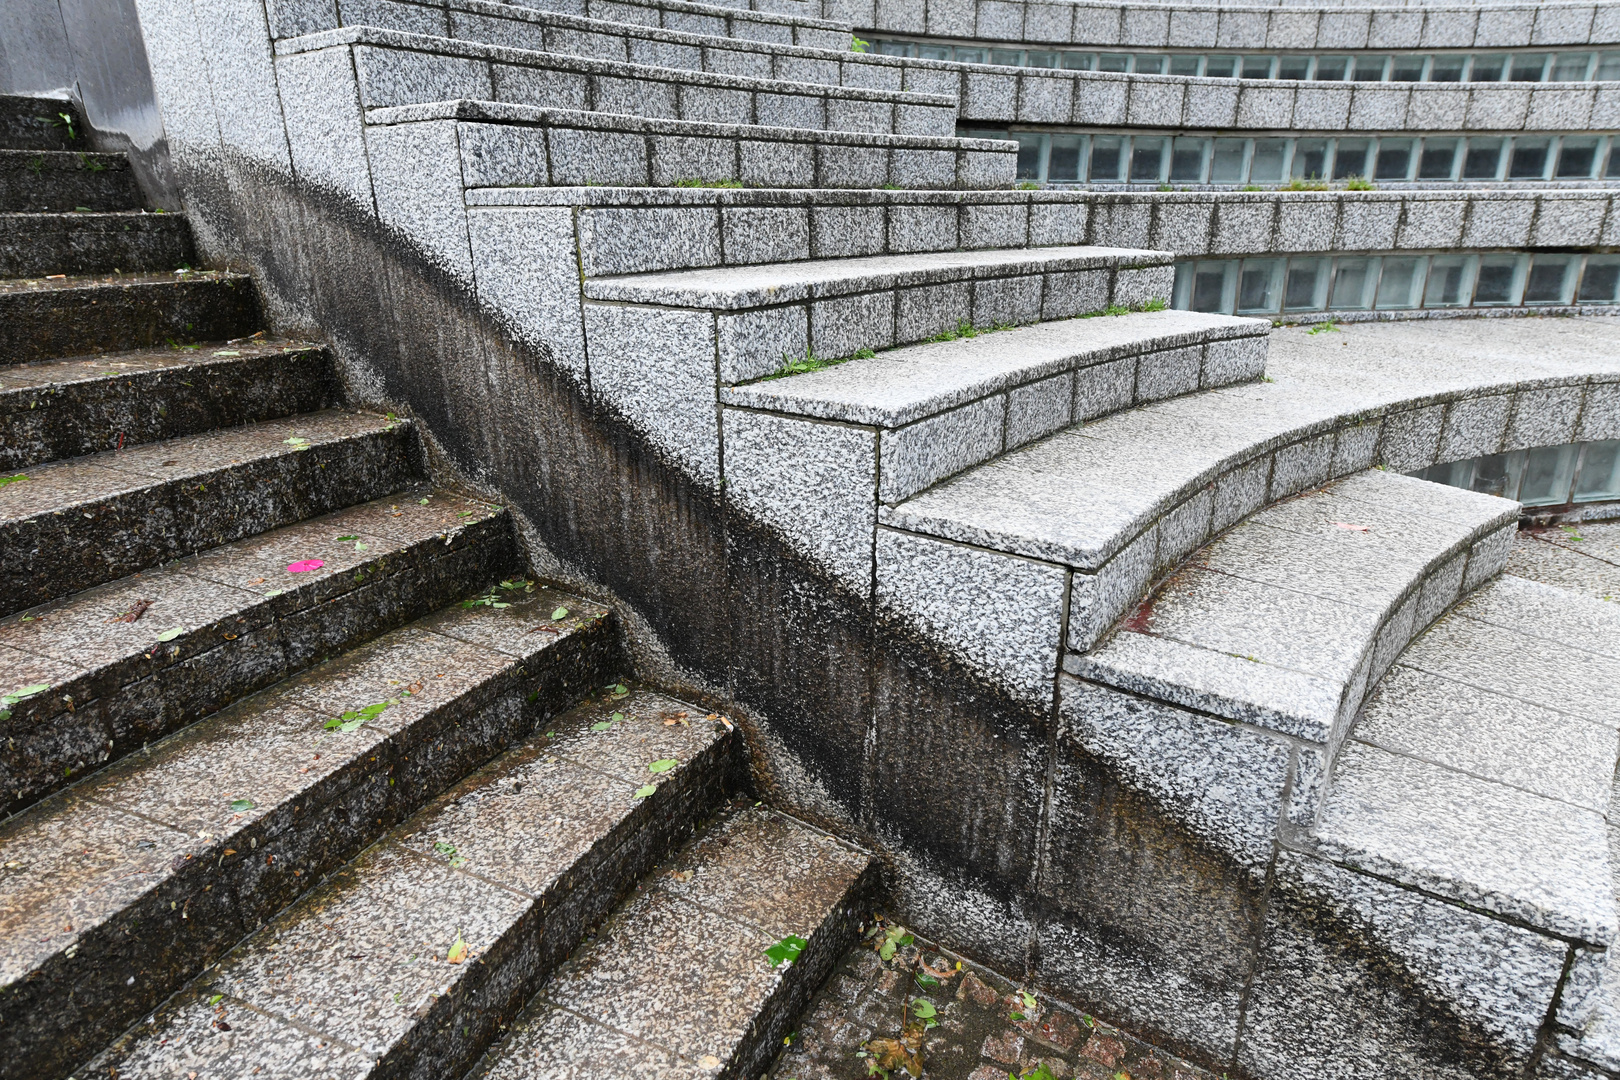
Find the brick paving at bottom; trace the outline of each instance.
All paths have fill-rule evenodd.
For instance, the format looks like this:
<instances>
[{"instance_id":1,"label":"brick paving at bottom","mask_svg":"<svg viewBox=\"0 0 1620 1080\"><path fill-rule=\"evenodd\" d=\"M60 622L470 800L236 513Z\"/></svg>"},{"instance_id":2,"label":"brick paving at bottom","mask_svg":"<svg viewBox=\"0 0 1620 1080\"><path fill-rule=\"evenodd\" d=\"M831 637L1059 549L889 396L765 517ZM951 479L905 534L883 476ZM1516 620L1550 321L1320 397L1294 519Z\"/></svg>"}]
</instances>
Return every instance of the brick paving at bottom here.
<instances>
[{"instance_id":1,"label":"brick paving at bottom","mask_svg":"<svg viewBox=\"0 0 1620 1080\"><path fill-rule=\"evenodd\" d=\"M798 1029L766 1075L767 1080L866 1080L886 1074L893 1080L918 1076L932 1080L1004 1080L1021 1077L1058 1080L1217 1080L1213 1075L1083 1013L1037 995L1032 1009L1017 984L920 939L897 949L887 962L876 951L885 931L851 949L808 1009ZM933 1007L935 1025L923 1030L915 1003L920 997ZM896 1048L917 1050L921 1046L909 1069L895 1055ZM902 1034L903 1018L911 1032L909 1047Z\"/></svg>"}]
</instances>

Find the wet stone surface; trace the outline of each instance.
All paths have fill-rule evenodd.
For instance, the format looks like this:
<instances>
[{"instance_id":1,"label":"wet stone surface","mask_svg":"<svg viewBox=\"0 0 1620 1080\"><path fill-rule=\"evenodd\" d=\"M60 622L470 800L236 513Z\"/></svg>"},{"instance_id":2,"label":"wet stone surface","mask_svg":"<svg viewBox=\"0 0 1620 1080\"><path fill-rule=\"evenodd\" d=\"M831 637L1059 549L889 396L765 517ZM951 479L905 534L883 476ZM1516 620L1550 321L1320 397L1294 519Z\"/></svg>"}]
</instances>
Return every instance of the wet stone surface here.
<instances>
[{"instance_id":1,"label":"wet stone surface","mask_svg":"<svg viewBox=\"0 0 1620 1080\"><path fill-rule=\"evenodd\" d=\"M799 1021L799 1028L767 1074L768 1080L859 1080L886 1075L894 1080L1004 1080L1008 1077L1041 1080L1214 1080L1213 1075L1037 992L1027 998L1022 987L987 969L911 936L903 927L869 923L867 938L850 950ZM897 945L890 960L883 960L879 948L892 939ZM934 1011L932 1028L918 1025L930 1005Z\"/></svg>"}]
</instances>

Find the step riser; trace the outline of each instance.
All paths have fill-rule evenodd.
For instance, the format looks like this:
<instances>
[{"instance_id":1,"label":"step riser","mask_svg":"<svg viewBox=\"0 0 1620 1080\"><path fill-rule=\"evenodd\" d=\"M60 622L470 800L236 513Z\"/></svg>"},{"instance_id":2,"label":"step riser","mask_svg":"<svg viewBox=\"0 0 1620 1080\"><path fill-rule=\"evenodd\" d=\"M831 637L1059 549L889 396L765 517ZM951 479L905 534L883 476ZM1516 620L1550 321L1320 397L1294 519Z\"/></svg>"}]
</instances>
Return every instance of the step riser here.
<instances>
[{"instance_id":1,"label":"step riser","mask_svg":"<svg viewBox=\"0 0 1620 1080\"><path fill-rule=\"evenodd\" d=\"M458 99L502 102L543 108L711 123L750 125L815 130L945 137L954 136L956 108L896 94L854 96L860 92L794 82L741 82L733 86L716 86L699 76L680 76L677 69L623 66L535 54L535 63L522 65L374 45L336 46L353 54L363 108L388 108ZM324 48L304 63L330 64ZM278 65L298 67L296 55L280 58Z\"/></svg>"},{"instance_id":2,"label":"step riser","mask_svg":"<svg viewBox=\"0 0 1620 1080\"><path fill-rule=\"evenodd\" d=\"M295 588L209 624L191 627L179 638L20 702L0 726L0 791L6 799L4 813L14 813L71 782L72 777L126 755L237 700L478 590L493 577L516 573L521 562L505 513L455 532L448 542L434 538L355 569L346 579ZM363 576L364 585L338 591Z\"/></svg>"},{"instance_id":3,"label":"step riser","mask_svg":"<svg viewBox=\"0 0 1620 1080\"><path fill-rule=\"evenodd\" d=\"M612 618L605 617L566 641L492 679L379 744L372 758L358 759L304 793L297 806L282 805L230 839L239 854L227 857L215 845L78 942L71 957L63 951L0 1000L0 1050L22 1075L58 1075L87 1058L240 939L466 773L528 735L534 727L613 675L621 658Z\"/></svg>"},{"instance_id":4,"label":"step riser","mask_svg":"<svg viewBox=\"0 0 1620 1080\"><path fill-rule=\"evenodd\" d=\"M259 325L257 296L248 279L232 279L117 285L0 294L0 354L9 362L22 362L96 352L154 347L171 340L178 342L224 340L251 334Z\"/></svg>"},{"instance_id":5,"label":"step riser","mask_svg":"<svg viewBox=\"0 0 1620 1080\"><path fill-rule=\"evenodd\" d=\"M143 201L128 162L120 156L101 154L0 152L0 212L70 212L82 206L97 211L135 210L142 207Z\"/></svg>"},{"instance_id":6,"label":"step riser","mask_svg":"<svg viewBox=\"0 0 1620 1080\"><path fill-rule=\"evenodd\" d=\"M225 466L0 526L0 615L125 576L132 571L398 491L421 474L420 448L413 428L404 421L387 430L239 465Z\"/></svg>"},{"instance_id":7,"label":"step riser","mask_svg":"<svg viewBox=\"0 0 1620 1080\"><path fill-rule=\"evenodd\" d=\"M5 95L0 97L0 148L8 149L62 151L87 148L87 141L77 108L68 102L42 98ZM74 118L73 128L76 138L69 138L68 129L60 117L63 112Z\"/></svg>"},{"instance_id":8,"label":"step riser","mask_svg":"<svg viewBox=\"0 0 1620 1080\"><path fill-rule=\"evenodd\" d=\"M113 450L147 443L319 410L336 405L338 393L326 352L317 348L247 358L210 358L205 350L196 364L44 387L9 388L0 374L0 428L5 437L0 449L0 470L14 471L39 463Z\"/></svg>"},{"instance_id":9,"label":"step riser","mask_svg":"<svg viewBox=\"0 0 1620 1080\"><path fill-rule=\"evenodd\" d=\"M52 274L96 274L117 271L163 271L196 264L197 258L187 221L180 215L131 216L112 219L82 215L68 216L30 216L0 217L0 277L31 277Z\"/></svg>"}]
</instances>

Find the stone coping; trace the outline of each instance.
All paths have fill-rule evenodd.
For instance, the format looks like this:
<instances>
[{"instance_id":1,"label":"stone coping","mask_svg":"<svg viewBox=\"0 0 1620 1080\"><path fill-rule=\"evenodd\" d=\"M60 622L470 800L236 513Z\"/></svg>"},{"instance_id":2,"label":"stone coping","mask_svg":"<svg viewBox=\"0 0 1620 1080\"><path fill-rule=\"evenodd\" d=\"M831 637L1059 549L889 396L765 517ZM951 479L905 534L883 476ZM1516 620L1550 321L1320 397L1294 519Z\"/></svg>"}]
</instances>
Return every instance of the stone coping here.
<instances>
[{"instance_id":1,"label":"stone coping","mask_svg":"<svg viewBox=\"0 0 1620 1080\"><path fill-rule=\"evenodd\" d=\"M652 30L679 38L710 38L681 31L669 31L643 24L604 19L598 16L578 15L567 11L529 7L492 0L442 0L426 3L421 0L395 0L417 6L510 19L538 24L554 23L558 25L609 24L623 29ZM635 6L668 11L791 26L804 26L832 31L851 32L850 24L804 15L752 10L742 5L691 3L686 0L609 0L610 7ZM751 43L756 39L736 39L739 44ZM810 9L810 3L798 5Z\"/></svg>"},{"instance_id":2,"label":"stone coping","mask_svg":"<svg viewBox=\"0 0 1620 1080\"><path fill-rule=\"evenodd\" d=\"M693 84L709 89L824 96L851 100L933 106L944 108L956 106L955 98L905 91L890 91L755 78L625 62L592 59L565 54L504 47L451 38L414 34L362 25L352 25L276 42L277 56L287 56L334 47L367 45L436 56L500 62L513 65L654 82Z\"/></svg>"},{"instance_id":3,"label":"stone coping","mask_svg":"<svg viewBox=\"0 0 1620 1080\"><path fill-rule=\"evenodd\" d=\"M762 266L731 267L585 279L584 294L590 300L732 310L893 288L1002 277L1010 273L1033 274L1130 266L1164 266L1169 260L1163 252L1082 247L930 253L821 260Z\"/></svg>"},{"instance_id":4,"label":"stone coping","mask_svg":"<svg viewBox=\"0 0 1620 1080\"><path fill-rule=\"evenodd\" d=\"M974 339L907 346L819 371L720 389L721 404L893 429L1015 387L1142 353L1269 333L1268 321L1168 311L1055 322L984 334Z\"/></svg>"}]
</instances>

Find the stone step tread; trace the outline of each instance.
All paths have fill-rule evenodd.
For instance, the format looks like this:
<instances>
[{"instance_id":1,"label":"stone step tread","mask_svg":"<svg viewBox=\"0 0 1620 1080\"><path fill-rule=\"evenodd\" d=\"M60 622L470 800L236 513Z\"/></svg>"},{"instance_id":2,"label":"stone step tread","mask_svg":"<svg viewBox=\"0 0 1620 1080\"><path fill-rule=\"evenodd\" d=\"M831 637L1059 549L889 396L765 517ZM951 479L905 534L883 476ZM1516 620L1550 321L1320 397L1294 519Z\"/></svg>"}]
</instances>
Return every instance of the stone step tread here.
<instances>
[{"instance_id":1,"label":"stone step tread","mask_svg":"<svg viewBox=\"0 0 1620 1080\"><path fill-rule=\"evenodd\" d=\"M784 94L807 94L847 100L935 106L955 110L955 97L911 91L880 90L705 72L626 61L602 60L570 54L507 47L449 37L402 32L363 25L352 25L276 42L276 55L282 57L344 45L420 54L435 59L485 60L518 66L599 75L650 82L669 82L704 88L746 90ZM407 70L389 77L379 70L380 86L411 100L370 101L366 79L362 79L362 105L367 108L398 107L410 104L456 98L481 99L495 94L489 70L466 64L441 64L418 71L414 81Z\"/></svg>"},{"instance_id":2,"label":"stone step tread","mask_svg":"<svg viewBox=\"0 0 1620 1080\"><path fill-rule=\"evenodd\" d=\"M1136 610L1110 640L1090 654L1067 662L1070 673L1115 687L1326 744L1353 713L1370 675L1375 681L1413 634L1427 627L1461 592L1499 570L1517 526L1519 507L1514 502L1371 469L1262 510L1189 557L1169 582Z\"/></svg>"},{"instance_id":3,"label":"stone step tread","mask_svg":"<svg viewBox=\"0 0 1620 1080\"><path fill-rule=\"evenodd\" d=\"M0 469L15 470L49 461L106 451L326 408L336 403L336 387L322 346L258 337L195 347L176 346L0 366L0 429L7 435L0 449Z\"/></svg>"},{"instance_id":4,"label":"stone step tread","mask_svg":"<svg viewBox=\"0 0 1620 1080\"><path fill-rule=\"evenodd\" d=\"M1137 354L1242 337L1261 337L1270 331L1269 321L1178 311L1161 311L1040 323L959 340L904 346L813 372L721 389L722 403L862 424L897 427L991 394Z\"/></svg>"},{"instance_id":5,"label":"stone step tread","mask_svg":"<svg viewBox=\"0 0 1620 1080\"><path fill-rule=\"evenodd\" d=\"M1174 257L1165 252L1081 246L934 252L669 271L585 279L584 288L588 299L632 303L660 303L674 306L731 309L849 294L876 289L1072 270L1167 265Z\"/></svg>"},{"instance_id":6,"label":"stone step tread","mask_svg":"<svg viewBox=\"0 0 1620 1080\"><path fill-rule=\"evenodd\" d=\"M217 956L393 825L490 758L527 737L535 724L602 683L592 652L617 657L606 608L548 588L516 599L507 607L453 605L230 706L25 811L0 829L1 986L8 1061L52 1059L65 1073ZM381 704L379 714L353 717L348 732L327 727L330 721ZM36 1045L54 1029L66 1028L67 1048ZM561 621L550 618L559 605L570 609ZM86 1015L106 1006L119 1016Z\"/></svg>"},{"instance_id":7,"label":"stone step tread","mask_svg":"<svg viewBox=\"0 0 1620 1080\"><path fill-rule=\"evenodd\" d=\"M1612 600L1620 597L1620 522L1582 522L1573 538L1558 528L1522 530L1508 566L1509 573L1598 599Z\"/></svg>"},{"instance_id":8,"label":"stone step tread","mask_svg":"<svg viewBox=\"0 0 1620 1080\"><path fill-rule=\"evenodd\" d=\"M532 1080L603 1076L703 1077L716 1075L754 1076L769 1062L802 1006L836 962L866 913L858 908L873 865L871 857L779 814L756 807L732 815L702 837L645 891L627 901L542 989L508 1034L471 1075L494 1080ZM792 967L774 967L765 951L791 935L809 942Z\"/></svg>"},{"instance_id":9,"label":"stone step tread","mask_svg":"<svg viewBox=\"0 0 1620 1080\"><path fill-rule=\"evenodd\" d=\"M144 202L127 159L124 154L61 150L0 150L0 212L90 209L98 212L141 208Z\"/></svg>"},{"instance_id":10,"label":"stone step tread","mask_svg":"<svg viewBox=\"0 0 1620 1080\"><path fill-rule=\"evenodd\" d=\"M711 811L736 738L719 718L660 694L638 691L578 708L448 791L241 944L181 995L118 1041L91 1068L95 1074L150 1075L199 1063L240 1076L265 1066L273 1076L335 1069L342 1075L367 1075L380 1063L415 1066L417 1075L459 1075L490 1038L500 1014L510 1015L595 918L662 852L641 840L665 819L685 820ZM451 1022L469 1024L477 1033L440 1034ZM675 761L666 773L654 774L648 765ZM296 1070L288 1059L289 1048L299 1051Z\"/></svg>"},{"instance_id":11,"label":"stone step tread","mask_svg":"<svg viewBox=\"0 0 1620 1080\"><path fill-rule=\"evenodd\" d=\"M80 295L113 290L142 291L202 283L238 283L251 281L250 276L230 271L196 270L182 274L173 272L143 272L119 274L44 276L0 280L0 297L66 294L61 297L64 301L76 300Z\"/></svg>"},{"instance_id":12,"label":"stone step tread","mask_svg":"<svg viewBox=\"0 0 1620 1080\"><path fill-rule=\"evenodd\" d=\"M712 4L681 0L550 0L553 9L539 9L488 0L455 0L441 4L419 5L413 2L390 4L386 10L403 16L396 25L436 29L444 25L442 13L465 13L512 19L544 19L554 16L583 18L644 28L657 27L659 23L646 20L670 14L795 27L801 26L831 31L851 32L851 24L811 15L815 7L811 3L788 1L785 12L754 10L745 4ZM381 13L373 9L367 10L366 18L374 18ZM389 25L385 15L372 25Z\"/></svg>"},{"instance_id":13,"label":"stone step tread","mask_svg":"<svg viewBox=\"0 0 1620 1080\"><path fill-rule=\"evenodd\" d=\"M425 485L245 539L0 619L0 652L7 666L0 693L44 684L48 689L13 704L0 724L0 806L14 811L105 761L120 757L245 695L464 595L516 566L507 513L499 507Z\"/></svg>"},{"instance_id":14,"label":"stone step tread","mask_svg":"<svg viewBox=\"0 0 1620 1080\"><path fill-rule=\"evenodd\" d=\"M411 422L371 414L326 410L28 467L0 489L1 610L13 611L150 566L395 491L417 478L419 450Z\"/></svg>"},{"instance_id":15,"label":"stone step tread","mask_svg":"<svg viewBox=\"0 0 1620 1080\"><path fill-rule=\"evenodd\" d=\"M132 272L172 270L196 260L189 222L183 213L157 214L138 209L100 212L26 212L0 213L0 279L61 274L83 275L127 270Z\"/></svg>"},{"instance_id":16,"label":"stone step tread","mask_svg":"<svg viewBox=\"0 0 1620 1080\"><path fill-rule=\"evenodd\" d=\"M203 483L240 465L288 457L410 426L408 422L368 413L330 410L201 433L114 451L43 463L28 470L27 475L0 488L0 527L25 520L89 509L121 495L192 481Z\"/></svg>"},{"instance_id":17,"label":"stone step tread","mask_svg":"<svg viewBox=\"0 0 1620 1080\"><path fill-rule=\"evenodd\" d=\"M997 459L896 506L879 510L884 524L1087 569L1097 569L1139 538L1164 514L1215 483L1219 527L1270 501L1384 460L1401 472L1424 467L1435 459L1409 445L1424 432L1392 428L1380 436L1380 422L1403 410L1485 395L1492 402L1513 387L1550 388L1562 385L1579 397L1589 381L1620 377L1620 361L1605 352L1609 326L1603 319L1572 319L1557 327L1497 320L1364 325L1314 336L1301 327L1276 330L1270 337L1266 382L1202 392L1125 411ZM1558 398L1520 394L1525 406L1501 438L1535 438L1519 445L1552 445L1581 438L1584 431L1567 411L1561 435L1536 430L1552 424ZM1271 493L1265 475L1249 476L1241 470L1275 452L1292 455L1287 463L1297 484L1283 485L1280 473L1271 475ZM1246 504L1240 497L1240 484L1259 485L1260 495Z\"/></svg>"},{"instance_id":18,"label":"stone step tread","mask_svg":"<svg viewBox=\"0 0 1620 1080\"><path fill-rule=\"evenodd\" d=\"M1412 643L1370 698L1338 759L1314 837L1324 853L1341 862L1602 948L1620 932L1615 912L1606 818L1620 745L1620 710L1613 702L1613 687L1620 682L1620 659L1512 628L1525 606L1574 635L1586 625L1613 641L1620 635L1620 614L1613 606L1523 579L1505 577L1484 586Z\"/></svg>"}]
</instances>

